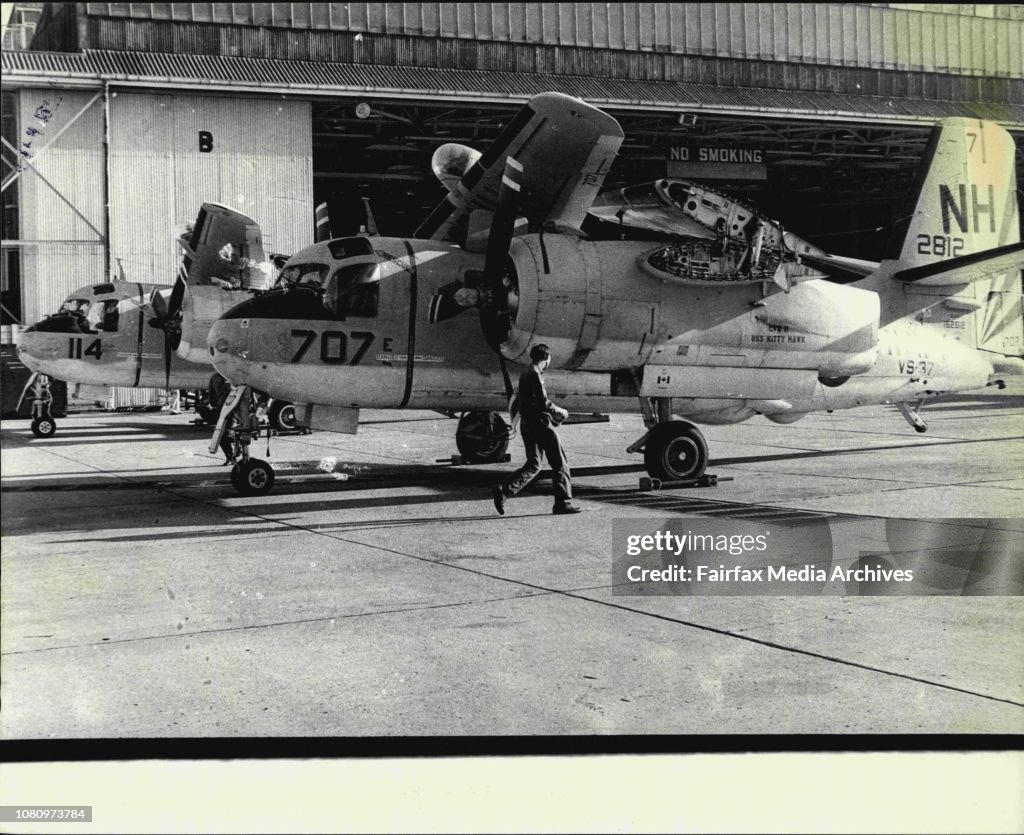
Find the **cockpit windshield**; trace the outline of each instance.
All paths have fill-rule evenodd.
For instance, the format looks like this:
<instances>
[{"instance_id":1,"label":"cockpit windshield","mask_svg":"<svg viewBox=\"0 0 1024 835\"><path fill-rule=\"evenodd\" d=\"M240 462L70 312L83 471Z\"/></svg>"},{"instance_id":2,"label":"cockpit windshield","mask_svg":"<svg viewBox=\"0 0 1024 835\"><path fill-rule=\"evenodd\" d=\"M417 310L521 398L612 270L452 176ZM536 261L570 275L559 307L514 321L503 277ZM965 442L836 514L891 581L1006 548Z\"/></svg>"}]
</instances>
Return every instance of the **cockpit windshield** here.
<instances>
[{"instance_id":1,"label":"cockpit windshield","mask_svg":"<svg viewBox=\"0 0 1024 835\"><path fill-rule=\"evenodd\" d=\"M57 314L76 314L85 316L91 303L91 300L70 298L63 302Z\"/></svg>"},{"instance_id":2,"label":"cockpit windshield","mask_svg":"<svg viewBox=\"0 0 1024 835\"><path fill-rule=\"evenodd\" d=\"M323 264L312 263L308 264L289 265L280 272L276 284L277 288L290 289L301 287L306 288L319 288L322 284L328 270L327 265Z\"/></svg>"}]
</instances>

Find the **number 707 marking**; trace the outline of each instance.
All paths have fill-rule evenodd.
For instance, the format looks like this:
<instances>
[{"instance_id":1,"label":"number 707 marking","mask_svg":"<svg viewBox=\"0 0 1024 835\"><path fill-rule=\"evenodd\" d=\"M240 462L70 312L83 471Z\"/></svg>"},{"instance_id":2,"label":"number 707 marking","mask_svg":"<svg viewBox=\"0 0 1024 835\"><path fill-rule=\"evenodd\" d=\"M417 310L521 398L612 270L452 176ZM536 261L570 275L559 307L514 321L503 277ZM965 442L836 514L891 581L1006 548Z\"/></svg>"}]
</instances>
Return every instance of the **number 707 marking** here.
<instances>
[{"instance_id":1,"label":"number 707 marking","mask_svg":"<svg viewBox=\"0 0 1024 835\"><path fill-rule=\"evenodd\" d=\"M329 330L320 334L320 360L327 364L344 364L347 358L348 346L348 335L341 331ZM318 336L316 331L304 329L291 329L291 337L303 339L290 362L295 363L300 362ZM370 332L357 332L350 333L352 338L361 342L351 359L349 365L358 365L374 341L375 335Z\"/></svg>"}]
</instances>

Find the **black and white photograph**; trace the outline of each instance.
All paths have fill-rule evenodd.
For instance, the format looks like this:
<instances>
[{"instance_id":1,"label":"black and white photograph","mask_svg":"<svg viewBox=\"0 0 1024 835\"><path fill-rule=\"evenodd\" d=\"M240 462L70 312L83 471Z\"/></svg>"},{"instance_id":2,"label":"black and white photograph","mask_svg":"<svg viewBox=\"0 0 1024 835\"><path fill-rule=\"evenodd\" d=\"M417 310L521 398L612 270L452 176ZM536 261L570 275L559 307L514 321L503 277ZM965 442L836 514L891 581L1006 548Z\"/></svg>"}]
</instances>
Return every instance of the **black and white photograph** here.
<instances>
[{"instance_id":1,"label":"black and white photograph","mask_svg":"<svg viewBox=\"0 0 1024 835\"><path fill-rule=\"evenodd\" d=\"M512 3L3 3L2 148L0 743L13 761L289 758L416 758L441 769L450 757L560 757L690 755L900 751L1003 752L1024 734L1024 366L1022 172L1024 164L1024 4L818 3ZM23 798L0 792L3 831L39 831L41 821L125 828L111 809L48 787ZM954 795L934 786L920 826L986 830L977 817L939 816ZM795 815L738 828L849 831L849 819ZM1024 827L1019 800L985 806L994 831ZM445 824L360 817L361 828L443 830ZM706 829L680 811L655 820L654 829ZM168 829L202 831L183 817L162 819ZM603 822L621 832L640 828L629 816Z\"/></svg>"}]
</instances>

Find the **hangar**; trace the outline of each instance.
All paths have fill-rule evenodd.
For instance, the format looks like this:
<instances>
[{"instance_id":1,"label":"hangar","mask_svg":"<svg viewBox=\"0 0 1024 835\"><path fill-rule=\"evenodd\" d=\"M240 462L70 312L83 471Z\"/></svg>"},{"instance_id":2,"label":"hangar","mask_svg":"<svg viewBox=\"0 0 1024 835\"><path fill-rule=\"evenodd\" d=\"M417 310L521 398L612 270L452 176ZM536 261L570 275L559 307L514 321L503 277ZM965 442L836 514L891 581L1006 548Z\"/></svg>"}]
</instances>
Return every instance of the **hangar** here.
<instances>
[{"instance_id":1,"label":"hangar","mask_svg":"<svg viewBox=\"0 0 1024 835\"><path fill-rule=\"evenodd\" d=\"M566 92L607 109L625 128L626 141L606 184L615 187L669 175L701 179L739 194L815 244L853 257L876 258L913 173L931 123L944 116L994 119L1016 135L1020 167L1024 133L1024 5L777 3L294 3L15 3L3 50L3 342L10 343L13 328L53 312L70 289L100 280L172 281L178 257L175 241L205 199L238 207L260 221L269 251L288 253L312 241L314 204L327 201L335 234L354 233L363 221L365 196L385 234L410 234L443 193L429 171L430 154L446 141L484 148L530 95L547 90Z\"/></svg>"}]
</instances>

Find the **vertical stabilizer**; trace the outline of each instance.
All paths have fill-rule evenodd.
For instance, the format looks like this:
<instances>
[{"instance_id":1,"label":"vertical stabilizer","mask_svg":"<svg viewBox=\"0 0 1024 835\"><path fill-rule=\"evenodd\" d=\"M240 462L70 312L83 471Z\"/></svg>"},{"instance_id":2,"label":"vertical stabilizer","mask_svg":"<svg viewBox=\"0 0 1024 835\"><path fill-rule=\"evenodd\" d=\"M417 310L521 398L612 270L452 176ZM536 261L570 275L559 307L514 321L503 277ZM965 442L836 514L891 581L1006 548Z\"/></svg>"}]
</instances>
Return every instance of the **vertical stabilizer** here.
<instances>
[{"instance_id":1,"label":"vertical stabilizer","mask_svg":"<svg viewBox=\"0 0 1024 835\"><path fill-rule=\"evenodd\" d=\"M913 195L914 208L901 218L890 242L887 258L898 259L902 269L934 264L944 260L995 249L1020 240L1016 187L1015 148L1011 135L995 123L966 119L946 119L936 127L927 147Z\"/></svg>"},{"instance_id":2,"label":"vertical stabilizer","mask_svg":"<svg viewBox=\"0 0 1024 835\"><path fill-rule=\"evenodd\" d=\"M1020 356L1024 331L1021 312L1021 236L1015 165L1015 146L1012 137L997 124L969 119L944 119L932 132L911 197L912 205L896 225L886 255L889 266L884 272L893 278L882 292L891 298L890 319L910 316L970 346L994 353Z\"/></svg>"}]
</instances>

